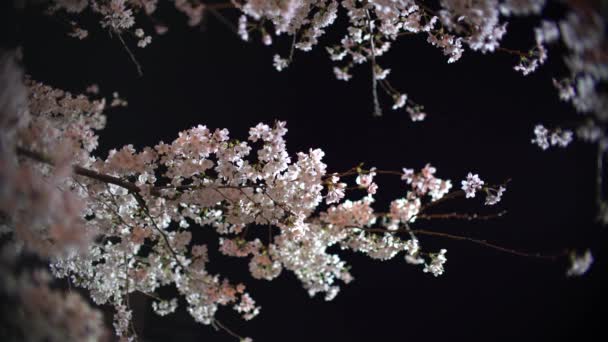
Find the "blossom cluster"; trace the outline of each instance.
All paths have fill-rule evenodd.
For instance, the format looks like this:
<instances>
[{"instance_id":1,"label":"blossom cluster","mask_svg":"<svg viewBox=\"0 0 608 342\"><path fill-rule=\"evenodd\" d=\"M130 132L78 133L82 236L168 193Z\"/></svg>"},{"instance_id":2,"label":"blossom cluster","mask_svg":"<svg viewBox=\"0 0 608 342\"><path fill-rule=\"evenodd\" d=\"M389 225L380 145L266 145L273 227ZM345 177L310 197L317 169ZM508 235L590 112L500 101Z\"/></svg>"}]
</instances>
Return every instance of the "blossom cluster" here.
<instances>
[{"instance_id":1,"label":"blossom cluster","mask_svg":"<svg viewBox=\"0 0 608 342\"><path fill-rule=\"evenodd\" d=\"M545 150L552 146L566 147L570 144L573 138L573 132L569 130L563 130L558 128L552 131L550 131L542 125L538 124L534 129L535 137L532 141L534 144L538 145L541 149Z\"/></svg>"},{"instance_id":2,"label":"blossom cluster","mask_svg":"<svg viewBox=\"0 0 608 342\"><path fill-rule=\"evenodd\" d=\"M557 23L545 21L534 31L537 43L536 53L537 59L531 61L523 56L521 70L526 74L534 69L546 59L546 50L542 44L555 44L561 41L566 51L564 61L569 74L559 80L552 80L562 101L569 102L584 118L578 121L576 129L559 129L550 130L541 125L537 125L534 129L535 138L531 142L545 150L552 146L566 147L576 137L581 141L597 144L598 153L598 172L600 179L605 178L602 165L608 149L608 136L607 132L608 112L608 94L605 89L606 82L608 78L608 61L605 57L607 52L606 37L606 22L599 10L582 2L571 3L571 8L562 20ZM596 190L597 205L599 210L598 219L604 224L608 224L607 206L603 188L599 186Z\"/></svg>"},{"instance_id":3,"label":"blossom cluster","mask_svg":"<svg viewBox=\"0 0 608 342\"><path fill-rule=\"evenodd\" d=\"M13 245L5 245L0 250L0 295L3 301L1 312L3 319L3 337L9 338L18 336L23 339L34 341L98 341L105 340L108 336L101 311L90 306L85 298L75 291L65 292L51 287L52 277L48 270L41 267L27 269L22 266L23 260L17 246Z\"/></svg>"},{"instance_id":4,"label":"blossom cluster","mask_svg":"<svg viewBox=\"0 0 608 342\"><path fill-rule=\"evenodd\" d=\"M608 61L602 57L606 52L605 36L606 28L606 22L599 14L583 6L579 8L575 6L559 23L543 21L541 26L534 31L539 51L545 51L541 44L548 43L557 43L560 38L567 51L564 61L570 73L567 77L553 81L555 87L558 91L561 100L571 103L577 111L590 116L581 127L578 135L581 139L594 142L600 142L600 145L606 145L606 123L608 116L606 103L608 96L602 86L608 78ZM534 141L545 149L547 145L542 142ZM539 126L535 128L537 136L542 133L538 132ZM545 60L546 56L539 59L539 63ZM596 132L591 135L589 131Z\"/></svg>"},{"instance_id":5,"label":"blossom cluster","mask_svg":"<svg viewBox=\"0 0 608 342\"><path fill-rule=\"evenodd\" d=\"M352 78L352 69L357 65L370 63L374 82L394 101L393 110L404 108L414 122L423 120L426 115L422 106L414 102L404 93L395 89L386 79L392 69L380 66L378 58L389 51L395 41L405 36L424 35L428 43L441 49L451 64L461 58L466 48L483 53L504 52L513 54L519 58L519 63L513 68L527 76L547 61L549 45L563 44L567 51L564 61L571 74L555 83L562 99L571 102L580 113L596 113L592 124L600 126L605 141L606 95L601 85L606 81L607 69L605 36L606 24L599 10L583 1L566 4L567 14L560 20L542 19L533 31L535 46L524 52L501 47L501 41L507 31L508 22L514 17L542 15L547 0L443 0L431 5L419 0L297 0L275 1L239 0L223 3L206 3L199 0L173 0L174 7L188 17L188 25L197 26L208 11L219 17L218 10L235 9L241 12L236 29L241 38L248 41L257 35L266 46L272 44L273 36L287 35L292 37L292 48L287 58L277 54L272 58L275 68L280 71L288 67L293 58L294 50L309 51L319 44L319 40L342 14L349 21L340 44L329 44L326 48L332 61L338 63L333 70L337 79L347 81ZM98 1L80 0L52 0L49 11L52 15L61 12L74 16L89 10L99 17L100 25L118 35L126 32L137 41L137 46L144 47L151 43L152 35L145 32L139 14L151 18L156 34L164 34L168 29L156 15L158 0L129 1L125 0ZM83 40L89 33L74 20L72 36ZM374 85L375 114L381 114Z\"/></svg>"},{"instance_id":6,"label":"blossom cluster","mask_svg":"<svg viewBox=\"0 0 608 342\"><path fill-rule=\"evenodd\" d=\"M570 257L571 261L570 268L566 271L567 276L580 276L586 273L590 268L594 260L590 250L586 250L584 254L581 255L576 253L571 253Z\"/></svg>"},{"instance_id":7,"label":"blossom cluster","mask_svg":"<svg viewBox=\"0 0 608 342\"><path fill-rule=\"evenodd\" d=\"M209 10L216 16L221 16L216 10L234 8L241 12L236 31L245 42L258 35L265 46L273 43L272 33L276 36L287 35L293 39L290 56L273 55L273 65L280 71L288 67L293 58L294 50L310 51L318 44L319 40L334 23L343 9L348 20L347 32L338 44L326 46L331 59L339 64L332 69L339 80L349 81L352 77L351 70L357 65L370 62L374 79L394 102L393 109L404 108L413 121L422 121L426 115L422 107L391 86L387 79L392 69L381 67L377 59L390 50L394 41L405 35L424 35L428 43L442 49L450 64L460 59L466 45L472 50L484 53L496 51L506 31L506 23L510 16L539 14L544 6L545 0L504 1L494 0L440 0L435 10L419 0L293 0L279 1L235 0L225 3L205 3L198 0L173 0L175 8L187 16L189 25L197 26ZM118 35L127 32L136 39L138 47L145 47L153 40L134 19L140 13L150 18L157 13L157 0L132 1L124 0L99 1L73 0L53 0L50 13L62 11L72 15L90 11L100 17L100 25ZM554 23L546 21L537 31L537 48L522 60L516 68L527 74L546 59L546 51L543 45L556 39ZM70 35L80 39L87 38L88 32L73 21L73 31ZM157 35L165 33L168 29L155 17L153 21ZM381 114L374 85L375 113Z\"/></svg>"},{"instance_id":8,"label":"blossom cluster","mask_svg":"<svg viewBox=\"0 0 608 342\"><path fill-rule=\"evenodd\" d=\"M133 38L137 40L137 46L143 48L152 42L152 34L164 34L168 29L159 19L152 20L154 24L154 33L144 31L140 22L136 22L136 16L140 14L150 17L158 10L158 0L140 0L136 1L122 0L111 0L107 1L97 0L52 0L48 11L52 15L62 12L71 15L83 14L88 11L98 17L100 26L114 34L121 35L126 32ZM173 4L176 10L187 16L189 26L196 26L200 24L203 18L205 8L205 4L197 0L193 1L185 0L172 0ZM89 30L80 26L77 21L69 21L72 31L69 35L78 39L86 39L89 35Z\"/></svg>"}]
</instances>

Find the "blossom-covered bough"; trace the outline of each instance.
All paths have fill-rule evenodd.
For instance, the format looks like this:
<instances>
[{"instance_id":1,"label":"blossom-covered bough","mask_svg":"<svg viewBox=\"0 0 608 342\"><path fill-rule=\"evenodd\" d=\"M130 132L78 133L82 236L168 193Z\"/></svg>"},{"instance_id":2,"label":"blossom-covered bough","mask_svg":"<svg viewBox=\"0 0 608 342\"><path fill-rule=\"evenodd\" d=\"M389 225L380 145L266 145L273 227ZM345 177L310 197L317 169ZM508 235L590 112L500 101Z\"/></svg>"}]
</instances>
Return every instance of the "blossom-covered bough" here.
<instances>
[{"instance_id":1,"label":"blossom-covered bough","mask_svg":"<svg viewBox=\"0 0 608 342\"><path fill-rule=\"evenodd\" d=\"M331 301L338 293L340 284L352 281L350 266L329 248L335 246L384 261L402 253L406 262L436 276L443 274L447 249L425 250L423 237L457 239L516 255L554 260L562 256L523 252L478 239L417 228L417 221L449 219L480 220L500 217L505 211L492 211L487 214L444 211L452 200L484 197L483 205L493 209L506 191L507 183L488 185L476 174L470 173L458 184L436 177L436 169L429 164L422 169L381 170L359 166L343 172L331 172L323 162L323 150L313 149L293 155L287 152L285 122L253 126L245 140L232 139L227 130L197 126L180 133L174 141L136 150L130 145L111 151L105 159L94 154L98 131L105 127L105 109L127 104L116 95L110 101L97 97L94 86L88 94L74 95L23 76L14 54L2 53L0 83L0 211L2 240L1 295L19 303L28 317L39 307L48 308L33 318L40 324L24 327L19 316L12 323L17 335L34 334L50 340L97 340L106 337L101 315L76 294L49 289L49 273L23 266L20 260L32 255L49 261L51 274L86 290L93 302L114 307L114 333L125 340L137 338L129 296L137 292L155 299L151 306L158 315L170 314L182 303L197 322L223 329L238 338L243 339L215 318L220 306L230 307L249 321L261 311L243 283L236 283L209 271L208 241L192 239L197 230L213 231L224 255L246 259L252 278L274 280L282 271L293 272L311 296L318 294ZM565 61L571 75L555 83L561 98L586 115L576 131L577 138L598 144L598 204L602 221L608 220L608 206L602 194L603 161L608 144L606 136L606 94L601 90L608 74L606 64L605 22L598 9L584 2L572 2L564 19L557 22L544 19L535 31L536 46L527 53L499 46L506 31L506 20L512 16L542 13L545 1L451 0L432 2L409 0L356 1L258 0L206 4L199 1L174 0L175 7L188 16L189 24L198 25L206 12L225 20L218 10L241 10L236 31L246 41L258 35L265 44L271 44L274 36L288 35L292 45L287 57L274 56L275 68L282 70L292 64L295 50L310 51L341 12L348 21L347 33L339 44L327 46L337 79L349 80L354 66L369 62L375 115L382 113L378 88L394 100L393 109L405 108L414 122L425 118L424 108L393 87L387 80L390 69L381 67L379 59L397 38L420 34L446 54L449 63L459 60L466 48L484 53L499 51L516 55L521 63L514 68L526 76L547 59L546 46L561 41L568 52ZM126 1L53 0L50 9L52 14L76 16L86 10L98 14L102 26L118 37L138 65L123 36L133 36L141 48L153 41L135 16L149 17L159 35L168 28L155 20L156 0ZM385 211L375 211L374 198L379 192L375 177L400 177L405 189L401 198L394 199ZM533 142L543 148L568 145L576 134L567 128L548 128L538 125ZM571 253L572 265L567 275L582 275L594 260L588 251L582 257ZM158 288L173 285L179 298L161 298ZM72 35L83 40L88 32L74 21Z\"/></svg>"},{"instance_id":2,"label":"blossom-covered bough","mask_svg":"<svg viewBox=\"0 0 608 342\"><path fill-rule=\"evenodd\" d=\"M137 338L130 322L133 316L129 303L129 295L137 291L154 299L153 308L161 316L177 309L178 298L160 298L156 291L160 286L173 285L184 300L188 311L196 321L228 329L215 319L215 314L220 306L230 306L248 321L261 311L242 283L235 283L208 271L206 265L210 262L206 243L191 239L196 229L212 230L218 235L221 254L248 259L251 276L258 279L273 280L284 270L294 273L311 296L322 294L329 301L339 292L339 282L348 283L353 279L348 265L328 249L335 245L382 260L390 259L403 252L406 261L437 277L444 272L447 250L427 251L418 237L425 235L469 241L516 255L553 259L558 257L521 252L476 239L415 228L416 221L434 219L489 219L503 215L502 211L483 215L437 212L428 209L459 197L472 198L485 193L485 205L494 205L500 201L506 186L488 186L476 175L470 173L457 190L450 181L435 177L436 169L429 164L418 172L412 169L389 171L356 167L343 173L330 173L322 160L324 153L316 148L290 157L286 149L286 125L280 121L271 126L260 124L251 128L246 142L231 138L227 130L198 126L183 132L172 143L162 143L137 151L130 145L111 151L105 160L92 154L97 144L96 131L104 127L106 101L68 93L28 79L23 84L12 59L6 56L4 62L12 91L3 99L2 172L2 196L3 232L8 239L4 247L4 271L8 273L18 255L34 254L50 260L52 274L87 290L95 304L110 304L115 308L114 327L117 335L126 338ZM42 271L37 270L31 275L25 274L3 285L4 291L27 302L31 291L40 291L45 301L58 301L39 278ZM403 197L393 200L387 212L376 212L372 206L378 187L374 180L378 176L398 176L407 188ZM85 331L95 338L103 335L100 316L84 304L68 300L76 314L96 319L87 321L96 329L75 325L65 338L76 339ZM255 237L259 231L267 231L267 239ZM17 286L28 279L39 285ZM358 193L359 199L347 200L345 195ZM123 101L115 98L109 106L123 105ZM586 267L578 261L575 273Z\"/></svg>"},{"instance_id":3,"label":"blossom-covered bough","mask_svg":"<svg viewBox=\"0 0 608 342\"><path fill-rule=\"evenodd\" d=\"M396 41L422 35L428 43L442 50L450 64L462 58L466 48L483 54L502 53L513 55L519 62L513 69L527 76L547 61L549 48L562 52L567 75L556 75L553 83L561 100L571 103L582 116L570 128L555 123L550 130L539 124L535 127L533 143L544 149L551 145L565 147L576 137L581 141L595 144L598 150L597 163L597 191L598 220L605 224L608 220L608 205L603 192L603 163L607 146L606 128L608 103L605 85L608 74L608 45L606 41L606 6L601 1L587 0L567 0L556 2L541 0L287 0L276 1L256 0L234 0L227 2L192 0L172 0L173 7L187 16L189 25L197 27L208 13L230 27L245 41L258 40L270 46L274 38L288 37L291 47L289 52L275 55L273 61L275 68L280 71L288 67L294 59L295 50L306 52L315 48L326 31L340 18L347 20L346 31L339 43L325 46L331 60L337 63L333 70L338 79L346 81L350 80L357 65L369 64L371 69L371 85L374 115L382 115L382 107L378 90L384 91L393 102L392 110L404 108L413 121L422 121L427 115L424 106L415 102L405 93L394 88L387 78L393 68L382 67L378 58L387 53ZM73 29L72 36L85 39L88 31L78 25L78 14L90 11L98 17L100 25L119 38L138 68L142 68L121 36L127 35L136 39L138 47L144 47L151 42L153 33L148 33L141 27L152 26L156 34L165 34L169 28L154 16L159 11L159 2L155 0L111 0L107 1L69 0L51 0L49 7L50 14L74 17L69 22ZM512 18L530 17L537 23L530 35L534 37L534 47L513 48L500 45ZM236 27L221 11L241 12ZM562 15L546 16L547 9Z\"/></svg>"}]
</instances>

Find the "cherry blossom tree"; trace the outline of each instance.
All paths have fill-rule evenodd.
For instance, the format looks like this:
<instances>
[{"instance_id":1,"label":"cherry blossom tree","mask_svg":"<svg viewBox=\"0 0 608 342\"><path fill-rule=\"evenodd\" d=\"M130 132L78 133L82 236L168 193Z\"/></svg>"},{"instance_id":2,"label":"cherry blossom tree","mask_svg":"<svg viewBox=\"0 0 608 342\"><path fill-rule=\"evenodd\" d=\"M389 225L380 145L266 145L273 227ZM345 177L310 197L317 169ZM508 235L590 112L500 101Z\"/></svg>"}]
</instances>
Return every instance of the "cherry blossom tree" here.
<instances>
[{"instance_id":1,"label":"cherry blossom tree","mask_svg":"<svg viewBox=\"0 0 608 342\"><path fill-rule=\"evenodd\" d=\"M194 321L220 330L241 341L252 341L218 319L218 312L231 308L247 322L263 312L245 279L273 281L283 273L293 274L310 296L332 301L344 285L352 282L354 269L342 255L352 252L383 261L396 258L434 277L441 277L449 266L447 248L426 242L436 240L473 244L521 258L570 262L563 276L582 276L594 262L591 251L564 246L558 251L531 251L479 238L424 228L419 222L453 220L461 223L497 220L505 214L501 199L509 194L510 179L486 179L472 164L466 173L447 178L429 162L421 168L382 169L352 161L352 169L339 170L325 163L323 150L312 145L302 152L287 150L287 123L280 120L253 125L244 136L232 136L227 129L198 125L176 133L171 141L138 148L132 145L117 146L104 157L96 149L111 112L129 106L118 93L106 94L95 84L74 94L43 81L23 67L21 49L2 50L0 69L0 232L2 239L0 296L21 309L7 321L7 334L26 340L138 340L134 320L138 313L129 302L134 295L147 296L155 313L162 317L181 309L187 311ZM289 42L288 52L279 51L267 62L283 73L296 63L306 63L306 55L296 58L296 53L325 49L334 65L333 72L338 80L348 81L354 77L369 77L372 115L382 116L385 108L405 111L414 125L434 114L388 81L388 76L399 77L379 61L397 41L420 36L445 55L447 63L456 63L470 53L506 54L515 58L514 71L529 75L546 62L551 47L563 55L565 75L558 75L548 87L555 87L560 98L582 114L573 125L547 128L541 123L531 129L531 143L543 149L568 146L575 140L592 143L597 149L596 201L599 225L608 223L608 205L604 195L604 162L607 146L605 8L592 2L565 2L559 5L559 15L545 15L545 0L339 1L242 1L207 3L197 1L57 0L41 2L15 1L15 7L41 10L67 24L66 34L85 43L92 29L83 25L91 15L97 26L118 41L139 75L154 67L139 63L137 52L173 30L161 19L160 12L176 10L185 15L188 26L197 27L210 17L235 31L235 38L270 45L282 38ZM530 34L535 46L521 50L501 45L513 17L533 16L537 24ZM217 243L220 255L244 259L250 273L235 280L217 271L210 246ZM384 199L380 178L394 178L405 190L398 198ZM322 35L340 25L340 42L319 47ZM62 279L82 292L68 291L52 286L52 279ZM96 306L111 307L112 327L106 326L102 312ZM201 230L213 235L213 242L198 238ZM354 73L357 65L368 65L370 72ZM162 287L172 287L172 296L160 295ZM382 209L376 202L389 203Z\"/></svg>"}]
</instances>

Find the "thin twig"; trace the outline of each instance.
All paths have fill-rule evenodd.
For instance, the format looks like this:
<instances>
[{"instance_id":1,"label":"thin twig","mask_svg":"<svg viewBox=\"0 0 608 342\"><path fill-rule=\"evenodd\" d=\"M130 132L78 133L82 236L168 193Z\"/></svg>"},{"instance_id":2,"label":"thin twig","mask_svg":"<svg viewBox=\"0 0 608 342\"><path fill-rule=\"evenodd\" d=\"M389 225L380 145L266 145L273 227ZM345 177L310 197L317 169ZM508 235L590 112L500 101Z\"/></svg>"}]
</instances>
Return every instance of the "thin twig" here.
<instances>
[{"instance_id":1,"label":"thin twig","mask_svg":"<svg viewBox=\"0 0 608 342\"><path fill-rule=\"evenodd\" d=\"M141 207L143 211L150 220L152 224L156 231L160 234L163 239L168 250L169 250L176 262L181 268L185 272L187 271L183 264L180 261L176 253L171 246L168 238L164 231L158 226L149 211L149 209L142 196L138 193L131 193L135 198L138 203Z\"/></svg>"},{"instance_id":2,"label":"thin twig","mask_svg":"<svg viewBox=\"0 0 608 342\"><path fill-rule=\"evenodd\" d=\"M474 214L463 213L459 213L455 212L451 213L426 214L416 216L417 219L431 220L432 219L459 219L472 221L473 220L489 220L501 217L505 215L507 211L501 211L501 212L490 214L484 215L473 213Z\"/></svg>"},{"instance_id":3,"label":"thin twig","mask_svg":"<svg viewBox=\"0 0 608 342\"><path fill-rule=\"evenodd\" d=\"M159 301L163 301L162 299L157 296L156 295L141 291L142 290L136 290L137 292L142 294L146 296L156 300Z\"/></svg>"},{"instance_id":4,"label":"thin twig","mask_svg":"<svg viewBox=\"0 0 608 342\"><path fill-rule=\"evenodd\" d=\"M143 76L143 73L141 65L139 63L132 52L126 44L123 39L120 33L119 32L115 32L124 48L127 52L130 58L135 65L137 69L138 74L140 77Z\"/></svg>"},{"instance_id":5,"label":"thin twig","mask_svg":"<svg viewBox=\"0 0 608 342\"><path fill-rule=\"evenodd\" d=\"M597 159L597 163L596 186L596 200L597 206L601 209L603 201L603 195L602 197L603 189L603 158L604 152L600 143L598 143Z\"/></svg>"},{"instance_id":6,"label":"thin twig","mask_svg":"<svg viewBox=\"0 0 608 342\"><path fill-rule=\"evenodd\" d=\"M447 194L441 198L435 201L426 204L420 208L418 216L419 215L421 214L428 209L448 200L455 198L457 198L465 195L465 192L462 190L457 190L455 191Z\"/></svg>"},{"instance_id":7,"label":"thin twig","mask_svg":"<svg viewBox=\"0 0 608 342\"><path fill-rule=\"evenodd\" d=\"M129 268L129 263L128 258L126 252L124 253L125 273L125 302L126 306L129 311L133 312L131 309L129 297L129 278L128 274ZM135 329L133 321L133 316L129 321L130 327L135 340L137 340L137 336L138 336Z\"/></svg>"},{"instance_id":8,"label":"thin twig","mask_svg":"<svg viewBox=\"0 0 608 342\"><path fill-rule=\"evenodd\" d=\"M377 84L378 82L376 72L376 56L374 43L373 24L369 11L365 11L368 19L368 23L370 34L371 62L372 60L372 91L374 106L374 116L382 116L382 111L379 102L377 88Z\"/></svg>"},{"instance_id":9,"label":"thin twig","mask_svg":"<svg viewBox=\"0 0 608 342\"><path fill-rule=\"evenodd\" d=\"M295 48L296 42L297 32L294 32L292 39L289 56L288 57L288 62L291 66L291 64L294 58Z\"/></svg>"},{"instance_id":10,"label":"thin twig","mask_svg":"<svg viewBox=\"0 0 608 342\"><path fill-rule=\"evenodd\" d=\"M496 50L499 51L504 52L509 54L514 55L521 57L529 57L529 53L524 52L507 48L501 47L497 47Z\"/></svg>"},{"instance_id":11,"label":"thin twig","mask_svg":"<svg viewBox=\"0 0 608 342\"><path fill-rule=\"evenodd\" d=\"M110 209L119 220L122 223L126 226L132 229L134 229L134 227L126 222L119 213L120 208L119 207L115 197L111 192L108 184L104 184L106 185L106 189L108 193L110 196L110 201L114 204L115 208L113 211L110 207ZM103 201L97 200L98 202L107 207L109 207Z\"/></svg>"},{"instance_id":12,"label":"thin twig","mask_svg":"<svg viewBox=\"0 0 608 342\"><path fill-rule=\"evenodd\" d=\"M466 241L481 245L486 247L510 254L525 257L529 257L552 260L554 260L568 253L564 253L553 255L545 255L538 253L533 253L516 250L511 248L505 247L479 239L464 236L432 231L421 229L404 229L390 230L383 228L372 228L348 227L348 229L358 229L363 231L387 233L391 234L404 233L411 233L423 235L441 237L455 240Z\"/></svg>"},{"instance_id":13,"label":"thin twig","mask_svg":"<svg viewBox=\"0 0 608 342\"><path fill-rule=\"evenodd\" d=\"M514 249L501 246L483 240L457 235L439 232L430 231L421 229L415 229L414 232L422 235L442 237L451 239L471 242L477 244L507 253L519 256L526 257L540 258L542 259L555 260L560 257L568 253L563 253L555 255L545 255L538 253L534 253L519 251Z\"/></svg>"},{"instance_id":14,"label":"thin twig","mask_svg":"<svg viewBox=\"0 0 608 342\"><path fill-rule=\"evenodd\" d=\"M218 12L216 8L210 7L207 4L205 8L207 10L223 24L231 30L234 34L238 35L238 30L234 25L233 23L228 20L225 16Z\"/></svg>"},{"instance_id":15,"label":"thin twig","mask_svg":"<svg viewBox=\"0 0 608 342\"><path fill-rule=\"evenodd\" d=\"M225 331L230 335L238 339L239 339L239 341L244 339L243 337L237 334L222 324L219 320L215 319L214 318L213 323L218 327Z\"/></svg>"}]
</instances>

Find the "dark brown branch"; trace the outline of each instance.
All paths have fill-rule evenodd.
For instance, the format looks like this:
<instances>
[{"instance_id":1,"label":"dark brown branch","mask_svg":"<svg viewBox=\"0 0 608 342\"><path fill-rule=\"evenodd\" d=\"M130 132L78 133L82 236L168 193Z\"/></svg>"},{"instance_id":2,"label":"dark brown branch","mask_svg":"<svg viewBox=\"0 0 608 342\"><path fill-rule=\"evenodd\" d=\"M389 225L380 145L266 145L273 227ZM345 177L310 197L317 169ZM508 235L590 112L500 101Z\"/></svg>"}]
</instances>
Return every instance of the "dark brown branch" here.
<instances>
[{"instance_id":1,"label":"dark brown branch","mask_svg":"<svg viewBox=\"0 0 608 342\"><path fill-rule=\"evenodd\" d=\"M501 217L506 214L506 211L501 211L501 212L490 214L483 215L479 214L456 213L456 212L451 213L429 214L424 214L416 216L416 219L423 219L427 220L436 219L453 219L470 220L468 221L477 220L488 220L497 218Z\"/></svg>"},{"instance_id":2,"label":"dark brown branch","mask_svg":"<svg viewBox=\"0 0 608 342\"><path fill-rule=\"evenodd\" d=\"M138 75L141 77L143 74L142 68L140 64L137 60L132 52L124 41L120 33L116 31L115 32L116 34L119 39L119 40L124 48L128 54L130 58L136 67Z\"/></svg>"},{"instance_id":3,"label":"dark brown branch","mask_svg":"<svg viewBox=\"0 0 608 342\"><path fill-rule=\"evenodd\" d=\"M212 321L213 325L214 325L228 333L230 335L236 338L240 341L242 341L244 338L241 336L237 334L222 324L219 320L215 319Z\"/></svg>"},{"instance_id":4,"label":"dark brown branch","mask_svg":"<svg viewBox=\"0 0 608 342\"><path fill-rule=\"evenodd\" d=\"M164 300L152 293L142 292L144 291L139 290L135 290L135 291L148 297L156 300L160 302L161 301L163 301Z\"/></svg>"},{"instance_id":5,"label":"dark brown branch","mask_svg":"<svg viewBox=\"0 0 608 342\"><path fill-rule=\"evenodd\" d=\"M366 15L368 20L369 31L370 37L371 61L372 73L372 90L374 109L374 116L382 116L382 110L379 103L377 88L377 83L378 83L376 71L377 71L376 55L374 41L375 37L373 31L373 21L369 11L366 11Z\"/></svg>"},{"instance_id":6,"label":"dark brown branch","mask_svg":"<svg viewBox=\"0 0 608 342\"><path fill-rule=\"evenodd\" d=\"M104 174L79 166L75 165L73 168L73 172L78 175L89 178L97 180L102 182L119 186L124 188L130 191L139 192L139 188L135 184L113 176ZM54 166L54 161L48 157L40 153L25 149L21 147L17 147L17 154L31 159L42 163Z\"/></svg>"},{"instance_id":7,"label":"dark brown branch","mask_svg":"<svg viewBox=\"0 0 608 342\"><path fill-rule=\"evenodd\" d=\"M103 183L117 185L133 193L139 193L140 189L137 185L121 178L105 174L89 169L74 164L73 169L74 174L96 180ZM54 166L55 164L53 160L41 153L29 150L21 147L17 147L17 154L42 163ZM183 185L181 186L156 186L150 189L150 194L159 197L164 197L161 191L170 190L180 191L195 190L200 186L190 185ZM244 187L225 185L220 186L214 186L215 189L241 189ZM213 188L203 186L201 188Z\"/></svg>"},{"instance_id":8,"label":"dark brown branch","mask_svg":"<svg viewBox=\"0 0 608 342\"><path fill-rule=\"evenodd\" d=\"M465 195L465 192L462 190L458 190L447 194L441 198L435 201L428 203L425 205L423 205L419 211L419 213L423 213L424 212L428 209L448 200L455 198L457 198Z\"/></svg>"},{"instance_id":9,"label":"dark brown branch","mask_svg":"<svg viewBox=\"0 0 608 342\"><path fill-rule=\"evenodd\" d=\"M529 53L524 52L507 48L501 47L497 47L496 50L499 51L504 52L509 54L518 56L524 58L525 58L529 57Z\"/></svg>"},{"instance_id":10,"label":"dark brown branch","mask_svg":"<svg viewBox=\"0 0 608 342\"><path fill-rule=\"evenodd\" d=\"M545 259L551 260L555 260L560 257L567 254L563 253L554 255L545 255L538 253L533 253L520 251L513 249L497 245L493 243L488 242L485 240L478 239L457 235L439 232L430 231L421 229L414 229L413 232L417 234L430 236L434 236L447 238L455 240L466 241L470 242L494 249L500 251L511 254L524 257L529 257Z\"/></svg>"},{"instance_id":11,"label":"dark brown branch","mask_svg":"<svg viewBox=\"0 0 608 342\"><path fill-rule=\"evenodd\" d=\"M125 303L127 307L128 310L132 311L131 309L129 297L129 261L126 253L124 253L125 273ZM133 316L129 321L130 328L135 339L136 341L138 337L133 321Z\"/></svg>"},{"instance_id":12,"label":"dark brown branch","mask_svg":"<svg viewBox=\"0 0 608 342\"><path fill-rule=\"evenodd\" d=\"M208 5L206 5L205 9L209 11L209 13L210 13L224 25L230 29L234 34L238 35L238 29L234 26L235 25L231 22L215 8L220 8L218 7L214 8Z\"/></svg>"},{"instance_id":13,"label":"dark brown branch","mask_svg":"<svg viewBox=\"0 0 608 342\"><path fill-rule=\"evenodd\" d=\"M150 220L154 228L162 237L167 248L172 255L176 262L182 269L183 273L188 271L180 261L176 253L171 246L168 238L164 231L157 225L154 219L150 213L147 205L141 194L137 193L131 193L135 198L141 207L143 211Z\"/></svg>"},{"instance_id":14,"label":"dark brown branch","mask_svg":"<svg viewBox=\"0 0 608 342\"><path fill-rule=\"evenodd\" d=\"M451 239L453 240L466 241L513 255L551 260L555 260L558 258L567 254L566 252L554 255L545 255L538 253L525 252L501 246L481 239L477 239L464 236L432 231L421 229L412 229L408 231L407 229L390 230L382 228L371 228L349 227L349 229L359 229L365 231L395 234L400 233L416 234L440 237Z\"/></svg>"}]
</instances>

